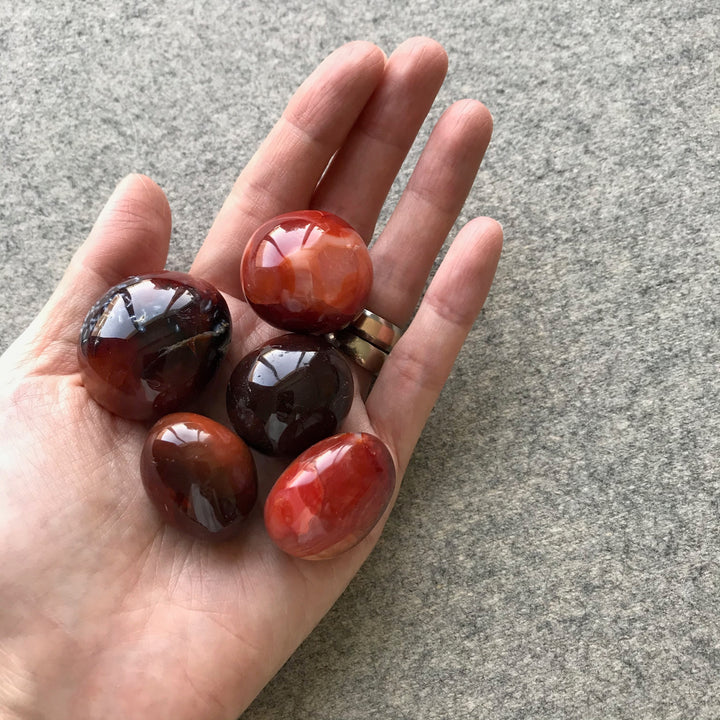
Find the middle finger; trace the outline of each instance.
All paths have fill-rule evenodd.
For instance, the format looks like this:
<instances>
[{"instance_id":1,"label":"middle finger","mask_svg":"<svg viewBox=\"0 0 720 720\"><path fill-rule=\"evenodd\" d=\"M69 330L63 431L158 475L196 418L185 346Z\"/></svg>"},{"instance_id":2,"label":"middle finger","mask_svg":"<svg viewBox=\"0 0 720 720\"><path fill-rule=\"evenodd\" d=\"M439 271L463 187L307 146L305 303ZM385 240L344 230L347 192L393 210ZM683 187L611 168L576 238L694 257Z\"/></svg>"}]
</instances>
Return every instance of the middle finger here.
<instances>
[{"instance_id":1,"label":"middle finger","mask_svg":"<svg viewBox=\"0 0 720 720\"><path fill-rule=\"evenodd\" d=\"M418 37L403 42L392 54L387 62L381 82L329 167L311 201L311 208L333 212L345 220L363 237L366 243L370 241L379 214L388 192L443 82L447 69L447 54L440 44L428 38Z\"/></svg>"},{"instance_id":2,"label":"middle finger","mask_svg":"<svg viewBox=\"0 0 720 720\"><path fill-rule=\"evenodd\" d=\"M239 177L214 222L190 270L231 296L242 297L239 268L245 245L256 228L270 218L281 213L308 207L311 196L328 162L343 142L382 77L385 61L382 51L371 43L356 42L345 45L330 55L310 76L297 91L280 119Z\"/></svg>"}]
</instances>

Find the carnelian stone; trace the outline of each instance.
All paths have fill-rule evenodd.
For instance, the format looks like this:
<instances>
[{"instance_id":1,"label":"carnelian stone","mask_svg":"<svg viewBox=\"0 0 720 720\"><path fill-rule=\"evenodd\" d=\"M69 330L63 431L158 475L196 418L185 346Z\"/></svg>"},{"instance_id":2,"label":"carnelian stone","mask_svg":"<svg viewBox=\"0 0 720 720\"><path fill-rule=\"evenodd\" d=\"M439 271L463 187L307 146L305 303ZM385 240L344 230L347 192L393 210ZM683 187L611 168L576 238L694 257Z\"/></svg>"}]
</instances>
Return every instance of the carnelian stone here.
<instances>
[{"instance_id":1,"label":"carnelian stone","mask_svg":"<svg viewBox=\"0 0 720 720\"><path fill-rule=\"evenodd\" d=\"M298 211L278 216L263 224L252 236L243 254L241 265L241 279L245 297L259 316L273 326L292 331L314 333L327 333L344 327L362 310L371 288L373 273L370 255L360 235L342 219L330 213L319 211Z\"/></svg>"},{"instance_id":2,"label":"carnelian stone","mask_svg":"<svg viewBox=\"0 0 720 720\"><path fill-rule=\"evenodd\" d=\"M391 498L395 484L395 468L389 451L382 441L373 435L365 433L343 433L326 439L309 448L290 464L274 485L266 501L264 512L265 524L269 535L281 550L293 556L308 559L324 559L334 557L354 546L368 534L381 517Z\"/></svg>"},{"instance_id":3,"label":"carnelian stone","mask_svg":"<svg viewBox=\"0 0 720 720\"><path fill-rule=\"evenodd\" d=\"M222 425L206 417L192 413L174 413L159 420L149 432L142 451L140 464L143 484L149 497L165 521L201 539L224 540L236 536L242 527L243 521L253 508L257 495L257 477L255 463L249 448L238 436Z\"/></svg>"},{"instance_id":4,"label":"carnelian stone","mask_svg":"<svg viewBox=\"0 0 720 720\"><path fill-rule=\"evenodd\" d=\"M337 432L338 426L348 413L352 404L354 384L352 373L345 359L324 338L297 334L287 334L271 340L242 358L232 373L227 390L227 410L234 429L248 444L266 454L278 456L294 457L316 442Z\"/></svg>"},{"instance_id":5,"label":"carnelian stone","mask_svg":"<svg viewBox=\"0 0 720 720\"><path fill-rule=\"evenodd\" d=\"M132 277L115 286L96 302L87 315L81 329L78 356L83 383L90 394L101 406L124 418L138 420L153 419L178 409L195 397L212 378L228 347L231 335L231 319L225 299L211 284L183 273L164 272Z\"/></svg>"}]
</instances>

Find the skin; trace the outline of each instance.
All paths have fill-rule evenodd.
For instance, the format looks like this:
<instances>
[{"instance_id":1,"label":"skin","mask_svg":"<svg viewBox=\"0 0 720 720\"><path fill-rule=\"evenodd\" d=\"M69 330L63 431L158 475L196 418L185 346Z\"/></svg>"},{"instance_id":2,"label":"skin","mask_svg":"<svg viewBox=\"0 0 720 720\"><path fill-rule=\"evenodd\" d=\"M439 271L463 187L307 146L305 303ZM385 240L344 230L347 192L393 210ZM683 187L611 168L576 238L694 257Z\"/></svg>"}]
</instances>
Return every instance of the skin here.
<instances>
[{"instance_id":1,"label":"skin","mask_svg":"<svg viewBox=\"0 0 720 720\"><path fill-rule=\"evenodd\" d=\"M80 323L95 299L126 276L164 268L172 220L165 195L149 178L135 175L122 179L44 310L0 360L0 548L0 716L30 718L135 718L213 720L236 718L326 613L375 545L387 517L355 548L331 561L299 561L281 553L265 534L260 503L239 542L214 547L185 536L161 522L142 491L138 461L147 426L117 418L98 406L86 393L78 373L76 347ZM441 45L420 37L405 42L388 58L372 43L349 43L328 57L297 91L275 127L233 186L190 270L224 292L234 319L234 340L230 356L201 409L225 423L222 396L228 375L238 358L276 332L259 321L241 300L238 268L244 244L256 226L278 213L313 207L341 215L369 242L387 192L444 78L448 61ZM371 248L376 278L367 307L400 325L409 324L374 385L358 370L358 394L343 430L374 432L389 446L401 478L428 416L490 288L502 244L502 228L488 217L471 220L455 237L412 321L411 317L433 264L470 190L492 130L491 115L481 103L465 99L451 106L437 123L392 218ZM266 495L280 468L261 462L261 493Z\"/></svg>"}]
</instances>

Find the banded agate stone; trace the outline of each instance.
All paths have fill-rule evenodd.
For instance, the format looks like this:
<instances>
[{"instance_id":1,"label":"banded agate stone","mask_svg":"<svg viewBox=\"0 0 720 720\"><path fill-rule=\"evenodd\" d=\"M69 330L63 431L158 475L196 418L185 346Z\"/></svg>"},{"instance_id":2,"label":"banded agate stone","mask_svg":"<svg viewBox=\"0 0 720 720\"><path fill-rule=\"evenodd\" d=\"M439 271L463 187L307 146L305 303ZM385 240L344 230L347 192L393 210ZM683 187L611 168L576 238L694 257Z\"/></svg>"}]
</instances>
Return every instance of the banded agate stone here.
<instances>
[{"instance_id":1,"label":"banded agate stone","mask_svg":"<svg viewBox=\"0 0 720 720\"><path fill-rule=\"evenodd\" d=\"M359 543L377 523L391 499L395 484L395 468L389 451L382 441L373 435L365 433L343 433L326 439L309 448L290 464L274 485L265 503L264 516L266 528L271 538L280 549L293 556L306 559L325 559L337 556Z\"/></svg>"},{"instance_id":2,"label":"banded agate stone","mask_svg":"<svg viewBox=\"0 0 720 720\"><path fill-rule=\"evenodd\" d=\"M162 272L154 274L132 277L113 287L91 308L82 325L78 353L82 380L89 394L103 407L124 418L136 420L154 419L181 408L198 394L212 378L226 351L231 337L231 317L223 296L211 284L183 273Z\"/></svg>"},{"instance_id":3,"label":"banded agate stone","mask_svg":"<svg viewBox=\"0 0 720 720\"><path fill-rule=\"evenodd\" d=\"M298 211L278 216L260 226L250 239L241 260L241 280L245 297L258 315L272 326L291 331L321 334L337 330L348 324L363 308L372 284L373 270L369 253L362 238L348 223L333 214L320 211Z\"/></svg>"},{"instance_id":4,"label":"banded agate stone","mask_svg":"<svg viewBox=\"0 0 720 720\"><path fill-rule=\"evenodd\" d=\"M147 494L162 518L167 522L196 537L207 540L227 540L237 535L257 500L257 474L253 457L247 445L229 429L206 417L192 413L173 413L159 420L150 430L142 450L140 464L142 480Z\"/></svg>"}]
</instances>

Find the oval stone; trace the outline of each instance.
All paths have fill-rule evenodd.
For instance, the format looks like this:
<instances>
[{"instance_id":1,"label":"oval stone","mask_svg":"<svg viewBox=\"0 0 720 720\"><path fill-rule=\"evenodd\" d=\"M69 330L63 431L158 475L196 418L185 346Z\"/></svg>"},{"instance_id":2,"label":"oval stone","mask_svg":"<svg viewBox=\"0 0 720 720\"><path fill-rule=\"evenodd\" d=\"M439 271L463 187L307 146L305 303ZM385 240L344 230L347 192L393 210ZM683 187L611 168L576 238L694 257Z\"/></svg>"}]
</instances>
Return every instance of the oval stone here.
<instances>
[{"instance_id":1,"label":"oval stone","mask_svg":"<svg viewBox=\"0 0 720 720\"><path fill-rule=\"evenodd\" d=\"M265 524L270 537L281 550L293 556L306 559L324 559L334 557L354 546L364 538L377 523L391 499L395 485L395 470L391 454L383 442L373 435L365 433L344 433L325 439L307 450L291 463L274 485L266 501L264 512Z\"/></svg>"},{"instance_id":2,"label":"oval stone","mask_svg":"<svg viewBox=\"0 0 720 720\"><path fill-rule=\"evenodd\" d=\"M193 536L208 540L226 540L237 535L257 499L257 477L255 464L250 450L240 438L224 426L206 417L192 413L175 413L161 419L150 429L142 451L140 465L143 484L147 494L164 520Z\"/></svg>"},{"instance_id":3,"label":"oval stone","mask_svg":"<svg viewBox=\"0 0 720 720\"><path fill-rule=\"evenodd\" d=\"M250 445L263 453L276 456L294 457L319 440L335 433L351 408L354 386L353 377L347 362L327 341L320 337L295 334L288 334L273 339L246 355L238 364L231 375L227 391L227 410L234 429Z\"/></svg>"},{"instance_id":4,"label":"oval stone","mask_svg":"<svg viewBox=\"0 0 720 720\"><path fill-rule=\"evenodd\" d=\"M220 292L209 283L184 273L162 272L130 278L112 288L91 307L81 329L78 356L83 383L90 394L99 404L119 416L135 420L153 419L178 409L195 398L213 376L227 349L231 336L231 319L227 304Z\"/></svg>"}]
</instances>

